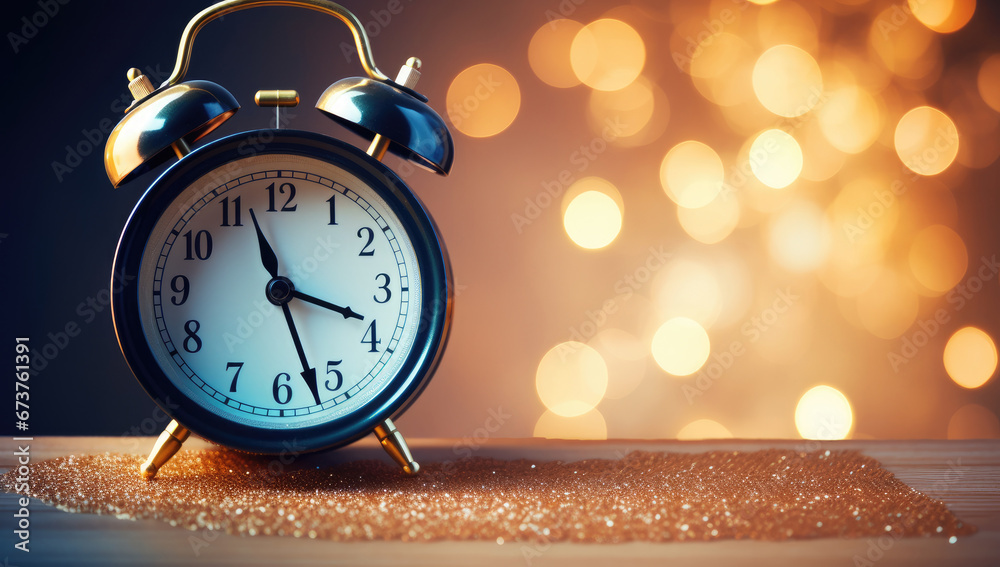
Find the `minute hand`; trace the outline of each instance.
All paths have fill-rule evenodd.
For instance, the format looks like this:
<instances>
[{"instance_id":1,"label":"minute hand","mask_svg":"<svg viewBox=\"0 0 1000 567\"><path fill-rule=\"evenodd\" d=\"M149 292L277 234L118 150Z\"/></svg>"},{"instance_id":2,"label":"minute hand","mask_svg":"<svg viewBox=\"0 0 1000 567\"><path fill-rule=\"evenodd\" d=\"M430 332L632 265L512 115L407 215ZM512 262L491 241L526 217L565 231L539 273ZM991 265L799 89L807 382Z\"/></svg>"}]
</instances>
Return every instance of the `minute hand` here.
<instances>
[{"instance_id":1,"label":"minute hand","mask_svg":"<svg viewBox=\"0 0 1000 567\"><path fill-rule=\"evenodd\" d=\"M342 315L345 319L350 318L354 318L364 321L364 316L355 312L349 307L342 307L304 293L298 290L294 290L292 293L293 297L336 312Z\"/></svg>"}]
</instances>

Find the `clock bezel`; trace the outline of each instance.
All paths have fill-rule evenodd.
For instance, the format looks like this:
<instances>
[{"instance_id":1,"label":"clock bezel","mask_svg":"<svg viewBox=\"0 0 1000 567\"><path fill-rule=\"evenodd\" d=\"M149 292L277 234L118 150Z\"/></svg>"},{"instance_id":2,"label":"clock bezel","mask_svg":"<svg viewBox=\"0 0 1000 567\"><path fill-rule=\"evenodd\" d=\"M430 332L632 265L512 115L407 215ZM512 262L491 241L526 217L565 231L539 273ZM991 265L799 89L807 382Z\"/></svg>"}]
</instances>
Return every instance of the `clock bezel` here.
<instances>
[{"instance_id":1,"label":"clock bezel","mask_svg":"<svg viewBox=\"0 0 1000 567\"><path fill-rule=\"evenodd\" d=\"M163 172L150 186L134 208L120 238L115 257L112 278L137 282L147 242L161 215L189 185L207 173L234 160L262 154L290 154L322 160L342 168L378 193L397 217L413 245L422 283L422 307L414 344L397 373L375 397L349 414L315 426L269 429L232 422L197 403L171 382L157 361L141 327L139 285L113 287L111 312L118 341L129 368L145 391L165 413L198 436L240 450L259 453L278 453L289 450L291 441L297 450L313 451L346 445L369 433L386 419L400 415L419 395L430 381L443 353L450 329L453 293L450 261L436 226L417 196L389 168L348 143L314 132L291 130L255 130L234 134L198 148Z\"/></svg>"}]
</instances>

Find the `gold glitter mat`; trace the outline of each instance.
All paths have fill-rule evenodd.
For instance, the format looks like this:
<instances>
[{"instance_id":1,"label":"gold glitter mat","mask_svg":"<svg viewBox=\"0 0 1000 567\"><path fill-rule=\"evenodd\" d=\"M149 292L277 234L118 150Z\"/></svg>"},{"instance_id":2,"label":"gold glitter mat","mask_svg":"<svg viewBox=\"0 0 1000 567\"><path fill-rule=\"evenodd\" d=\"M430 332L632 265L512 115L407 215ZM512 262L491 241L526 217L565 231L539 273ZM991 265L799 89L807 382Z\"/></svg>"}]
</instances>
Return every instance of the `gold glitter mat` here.
<instances>
[{"instance_id":1,"label":"gold glitter mat","mask_svg":"<svg viewBox=\"0 0 1000 567\"><path fill-rule=\"evenodd\" d=\"M273 460L226 451L180 451L151 483L140 479L137 470L142 456L115 454L63 457L32 464L31 496L68 511L113 515L125 519L156 519L191 530L208 529L243 535L279 535L347 541L392 540L414 541L457 540L613 542L742 539L782 540L796 538L894 536L959 536L974 533L975 528L958 520L943 504L905 485L875 460L853 451L803 453L785 450L749 452L716 451L698 454L634 452L619 460L588 460L569 463L470 458L446 465L430 462L417 477L406 477L396 467L374 460L273 474ZM3 490L13 491L14 472L0 476Z\"/></svg>"}]
</instances>

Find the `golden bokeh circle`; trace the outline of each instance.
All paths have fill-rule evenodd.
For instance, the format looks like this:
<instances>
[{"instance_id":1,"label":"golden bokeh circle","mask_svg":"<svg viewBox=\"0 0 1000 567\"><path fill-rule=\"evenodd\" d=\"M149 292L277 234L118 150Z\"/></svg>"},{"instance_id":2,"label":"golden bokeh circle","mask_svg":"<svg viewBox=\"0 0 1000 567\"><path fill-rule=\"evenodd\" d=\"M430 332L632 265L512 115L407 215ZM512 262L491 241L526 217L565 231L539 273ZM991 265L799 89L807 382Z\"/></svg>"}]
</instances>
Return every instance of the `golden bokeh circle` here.
<instances>
[{"instance_id":1,"label":"golden bokeh circle","mask_svg":"<svg viewBox=\"0 0 1000 567\"><path fill-rule=\"evenodd\" d=\"M581 415L570 417L564 417L550 411L544 412L537 421L534 427L533 436L542 438L555 439L607 440L607 425L604 417L599 410L593 409Z\"/></svg>"},{"instance_id":2,"label":"golden bokeh circle","mask_svg":"<svg viewBox=\"0 0 1000 567\"><path fill-rule=\"evenodd\" d=\"M753 69L752 80L754 93L763 106L773 113L785 117L793 117L800 116L810 111L823 97L823 79L819 65L811 55L797 46L784 44L772 47L764 52L757 60Z\"/></svg>"},{"instance_id":3,"label":"golden bokeh circle","mask_svg":"<svg viewBox=\"0 0 1000 567\"><path fill-rule=\"evenodd\" d=\"M702 207L690 208L677 206L677 215L679 223L686 233L694 239L705 244L714 244L723 240L733 232L739 223L740 217L740 207L738 197L733 193L723 190L711 201Z\"/></svg>"},{"instance_id":4,"label":"golden bokeh circle","mask_svg":"<svg viewBox=\"0 0 1000 567\"><path fill-rule=\"evenodd\" d=\"M783 267L793 272L806 272L818 269L823 265L830 251L832 236L828 220L822 209L810 201L801 200L793 203L772 218L768 234L768 248L773 258Z\"/></svg>"},{"instance_id":5,"label":"golden bokeh circle","mask_svg":"<svg viewBox=\"0 0 1000 567\"><path fill-rule=\"evenodd\" d=\"M679 205L690 208L702 207L712 202L721 191L725 173L721 159L711 147L699 141L689 140L680 143L671 148L661 162L660 173L661 185L668 196Z\"/></svg>"},{"instance_id":6,"label":"golden bokeh circle","mask_svg":"<svg viewBox=\"0 0 1000 567\"><path fill-rule=\"evenodd\" d=\"M573 417L582 415L594 409L603 398L608 384L608 370L603 358L596 350L585 344L574 341L568 341L557 345L548 351L540 361L536 373L536 390L540 400L551 412L564 417Z\"/></svg>"},{"instance_id":7,"label":"golden bokeh circle","mask_svg":"<svg viewBox=\"0 0 1000 567\"><path fill-rule=\"evenodd\" d=\"M541 26L535 33L530 41L528 51L529 64L537 77L548 85L560 88L569 88L580 84L580 80L573 71L570 59L570 51L573 40L584 26L580 23L569 19L555 19Z\"/></svg>"},{"instance_id":8,"label":"golden bokeh circle","mask_svg":"<svg viewBox=\"0 0 1000 567\"><path fill-rule=\"evenodd\" d=\"M966 326L955 332L949 339L944 349L943 360L945 368L949 376L955 383L964 388L973 389L980 387L987 383L996 371L998 360L997 348L991 337L981 329L971 326Z\"/></svg>"},{"instance_id":9,"label":"golden bokeh circle","mask_svg":"<svg viewBox=\"0 0 1000 567\"><path fill-rule=\"evenodd\" d=\"M853 427L853 412L850 402L842 392L835 388L825 385L820 385L812 388L802 395L796 406L795 413L795 425L800 436L806 439L821 440L835 440L848 438Z\"/></svg>"},{"instance_id":10,"label":"golden bokeh circle","mask_svg":"<svg viewBox=\"0 0 1000 567\"><path fill-rule=\"evenodd\" d=\"M961 237L952 229L943 225L932 225L916 234L911 244L908 258L911 271L918 282L933 295L942 295L960 282L965 275L968 265L968 256L966 247Z\"/></svg>"},{"instance_id":11,"label":"golden bokeh circle","mask_svg":"<svg viewBox=\"0 0 1000 567\"><path fill-rule=\"evenodd\" d=\"M864 291L857 296L857 307L858 317L863 327L875 336L884 339L895 339L904 333L915 321L918 313L919 305L918 295L905 281L891 269L883 267Z\"/></svg>"},{"instance_id":12,"label":"golden bokeh circle","mask_svg":"<svg viewBox=\"0 0 1000 567\"><path fill-rule=\"evenodd\" d=\"M912 14L923 24L933 31L940 33L951 33L963 28L971 19L976 9L976 0L908 0L908 6Z\"/></svg>"},{"instance_id":13,"label":"golden bokeh circle","mask_svg":"<svg viewBox=\"0 0 1000 567\"><path fill-rule=\"evenodd\" d=\"M978 404L967 404L956 411L949 420L947 434L947 439L995 439L1000 438L1000 421L995 413Z\"/></svg>"},{"instance_id":14,"label":"golden bokeh circle","mask_svg":"<svg viewBox=\"0 0 1000 567\"><path fill-rule=\"evenodd\" d=\"M725 439L733 437L732 433L724 426L719 422L709 419L699 419L689 423L679 430L675 437L679 440Z\"/></svg>"},{"instance_id":15,"label":"golden bokeh circle","mask_svg":"<svg viewBox=\"0 0 1000 567\"><path fill-rule=\"evenodd\" d=\"M866 91L856 86L848 86L828 94L828 98L817 112L821 129L825 137L836 149L849 154L857 154L868 148L878 138L882 124L882 117L875 98Z\"/></svg>"},{"instance_id":16,"label":"golden bokeh circle","mask_svg":"<svg viewBox=\"0 0 1000 567\"><path fill-rule=\"evenodd\" d=\"M944 112L929 106L920 106L909 111L899 121L894 132L894 145L897 154L905 166L914 172L926 176L937 175L949 167L957 156L960 142L956 125Z\"/></svg>"},{"instance_id":17,"label":"golden bokeh circle","mask_svg":"<svg viewBox=\"0 0 1000 567\"><path fill-rule=\"evenodd\" d=\"M749 150L749 163L751 170L756 178L769 187L779 189L786 187L795 181L801 173L803 168L803 155L802 150L795 138L783 130L777 129L770 129L762 132L754 139Z\"/></svg>"},{"instance_id":18,"label":"golden bokeh circle","mask_svg":"<svg viewBox=\"0 0 1000 567\"><path fill-rule=\"evenodd\" d=\"M597 249L605 247L615 240L622 227L622 213L616 200L603 191L589 190L579 194L568 203L564 216L564 227L567 234L577 245L587 249Z\"/></svg>"},{"instance_id":19,"label":"golden bokeh circle","mask_svg":"<svg viewBox=\"0 0 1000 567\"><path fill-rule=\"evenodd\" d=\"M698 322L686 317L675 317L663 323L655 333L652 340L651 351L655 361L664 371L675 376L687 376L699 370L704 364L710 353L710 342L707 332Z\"/></svg>"},{"instance_id":20,"label":"golden bokeh circle","mask_svg":"<svg viewBox=\"0 0 1000 567\"><path fill-rule=\"evenodd\" d=\"M571 44L570 59L573 71L580 81L590 87L599 90L613 91L626 87L640 75L645 64L646 54L644 42L634 28L618 19L598 19L583 27L576 35Z\"/></svg>"},{"instance_id":21,"label":"golden bokeh circle","mask_svg":"<svg viewBox=\"0 0 1000 567\"><path fill-rule=\"evenodd\" d=\"M487 63L472 65L459 73L451 83L446 94L446 105L451 123L459 131L471 137L487 137L496 135L507 129L517 116L520 108L521 98L520 89L516 80L511 73L502 67Z\"/></svg>"},{"instance_id":22,"label":"golden bokeh circle","mask_svg":"<svg viewBox=\"0 0 1000 567\"><path fill-rule=\"evenodd\" d=\"M977 88L982 99L995 111L1000 112L1000 54L993 54L984 60L980 67L977 77Z\"/></svg>"}]
</instances>

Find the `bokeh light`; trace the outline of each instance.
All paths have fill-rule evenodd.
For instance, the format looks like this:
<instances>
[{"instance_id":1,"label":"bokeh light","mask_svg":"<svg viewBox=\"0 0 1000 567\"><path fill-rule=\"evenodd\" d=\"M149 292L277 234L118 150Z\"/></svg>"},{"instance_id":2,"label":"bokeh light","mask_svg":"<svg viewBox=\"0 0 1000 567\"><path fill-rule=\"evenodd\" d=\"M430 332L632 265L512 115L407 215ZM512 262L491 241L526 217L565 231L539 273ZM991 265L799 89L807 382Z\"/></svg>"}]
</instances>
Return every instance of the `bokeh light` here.
<instances>
[{"instance_id":1,"label":"bokeh light","mask_svg":"<svg viewBox=\"0 0 1000 567\"><path fill-rule=\"evenodd\" d=\"M571 240L581 247L592 250L605 247L613 242L622 228L622 211L621 196L615 186L606 180L599 177L586 177L572 184L565 194L566 204L563 213L563 226Z\"/></svg>"},{"instance_id":2,"label":"bokeh light","mask_svg":"<svg viewBox=\"0 0 1000 567\"><path fill-rule=\"evenodd\" d=\"M943 112L935 108L927 106L920 106L909 111L900 119L896 127L894 137L894 145L897 154L904 165L914 172L926 176L936 175L948 168L957 156L960 141L957 129L953 121Z\"/></svg>"},{"instance_id":3,"label":"bokeh light","mask_svg":"<svg viewBox=\"0 0 1000 567\"><path fill-rule=\"evenodd\" d=\"M752 76L754 93L763 106L775 114L785 117L801 116L810 110L821 100L823 91L823 79L819 66L813 57L800 48L792 45L778 45L767 50L758 59L754 67Z\"/></svg>"},{"instance_id":4,"label":"bokeh light","mask_svg":"<svg viewBox=\"0 0 1000 567\"><path fill-rule=\"evenodd\" d=\"M696 440L733 438L732 433L724 426L718 422L710 419L699 419L689 423L679 430L675 437L679 440Z\"/></svg>"},{"instance_id":5,"label":"bokeh light","mask_svg":"<svg viewBox=\"0 0 1000 567\"><path fill-rule=\"evenodd\" d=\"M844 394L835 388L825 385L820 385L810 389L800 398L795 409L795 425L800 436L806 439L821 440L829 440L846 439L850 435L853 425L853 412L850 402Z\"/></svg>"},{"instance_id":6,"label":"bokeh light","mask_svg":"<svg viewBox=\"0 0 1000 567\"><path fill-rule=\"evenodd\" d=\"M583 27L581 23L568 19L555 19L541 26L534 34L529 44L528 53L529 63L536 76L544 82L554 87L563 88L573 87L580 84L580 80L573 71L570 59L570 51L573 40Z\"/></svg>"},{"instance_id":7,"label":"bokeh light","mask_svg":"<svg viewBox=\"0 0 1000 567\"><path fill-rule=\"evenodd\" d=\"M986 58L981 65L977 75L977 89L982 99L995 111L1000 112L1000 54L993 54Z\"/></svg>"},{"instance_id":8,"label":"bokeh light","mask_svg":"<svg viewBox=\"0 0 1000 567\"><path fill-rule=\"evenodd\" d=\"M848 86L827 94L828 98L818 110L819 123L825 138L837 149L848 154L856 154L868 148L877 138L882 126L882 118L874 97L862 89L855 86Z\"/></svg>"},{"instance_id":9,"label":"bokeh light","mask_svg":"<svg viewBox=\"0 0 1000 567\"><path fill-rule=\"evenodd\" d=\"M740 217L740 208L738 199L735 194L724 191L720 191L712 201L702 207L690 208L677 206L677 215L679 223L686 233L694 239L705 244L713 244L723 240L732 233L739 223Z\"/></svg>"},{"instance_id":10,"label":"bokeh light","mask_svg":"<svg viewBox=\"0 0 1000 567\"><path fill-rule=\"evenodd\" d=\"M773 218L770 227L768 238L769 249L773 258L783 267L794 272L806 272L819 268L827 257L831 243L831 230L824 212L816 205L808 201L797 201Z\"/></svg>"},{"instance_id":11,"label":"bokeh light","mask_svg":"<svg viewBox=\"0 0 1000 567\"><path fill-rule=\"evenodd\" d=\"M770 8L760 11L757 15L757 35L762 47L767 48L782 44L789 44L797 46L810 53L815 53L819 47L818 28L820 16L820 11L813 8L812 13L800 4L795 2L777 2Z\"/></svg>"},{"instance_id":12,"label":"bokeh light","mask_svg":"<svg viewBox=\"0 0 1000 567\"><path fill-rule=\"evenodd\" d=\"M642 381L646 370L648 358L648 350L641 340L633 334L618 328L608 328L602 330L589 340L587 344L596 350L605 361L608 368L608 384L605 395L605 399L621 399L632 393Z\"/></svg>"},{"instance_id":13,"label":"bokeh light","mask_svg":"<svg viewBox=\"0 0 1000 567\"><path fill-rule=\"evenodd\" d=\"M702 207L712 202L721 191L724 177L724 168L720 157L712 148L701 142L690 140L679 143L669 150L661 163L660 172L661 185L671 199L680 206L691 208Z\"/></svg>"},{"instance_id":14,"label":"bokeh light","mask_svg":"<svg viewBox=\"0 0 1000 567\"><path fill-rule=\"evenodd\" d=\"M968 257L965 245L961 237L951 228L941 225L933 225L922 230L915 236L911 244L909 254L909 263L911 271L918 282L933 295L940 295L951 289L961 281L967 271Z\"/></svg>"},{"instance_id":15,"label":"bokeh light","mask_svg":"<svg viewBox=\"0 0 1000 567\"><path fill-rule=\"evenodd\" d=\"M976 0L908 0L908 6L914 16L923 24L933 31L940 33L952 33L962 28L972 17L975 11Z\"/></svg>"},{"instance_id":16,"label":"bokeh light","mask_svg":"<svg viewBox=\"0 0 1000 567\"><path fill-rule=\"evenodd\" d=\"M641 37L631 26L619 20L613 19L600 19L584 26L576 35L571 45L570 58L573 71L581 82L594 89L612 91L624 88L636 79L642 71L646 57L645 46Z\"/></svg>"},{"instance_id":17,"label":"bokeh light","mask_svg":"<svg viewBox=\"0 0 1000 567\"><path fill-rule=\"evenodd\" d=\"M947 434L947 439L995 439L1000 438L1000 419L988 409L978 404L967 404L956 411L949 420Z\"/></svg>"},{"instance_id":18,"label":"bokeh light","mask_svg":"<svg viewBox=\"0 0 1000 567\"><path fill-rule=\"evenodd\" d=\"M858 318L865 329L875 336L884 339L894 339L904 333L914 322L918 313L919 301L917 293L908 285L906 281L891 269L883 267L875 277L872 282L857 298Z\"/></svg>"},{"instance_id":19,"label":"bokeh light","mask_svg":"<svg viewBox=\"0 0 1000 567\"><path fill-rule=\"evenodd\" d=\"M702 96L723 108L742 105L753 98L753 92L746 87L752 80L755 51L747 41L733 33L724 32L708 36L699 43L696 53L690 64L690 71L695 87Z\"/></svg>"},{"instance_id":20,"label":"bokeh light","mask_svg":"<svg viewBox=\"0 0 1000 567\"><path fill-rule=\"evenodd\" d=\"M607 425L604 417L599 410L593 409L581 415L572 417L564 417L550 411L544 412L536 422L533 433L533 437L555 439L607 440Z\"/></svg>"},{"instance_id":21,"label":"bokeh light","mask_svg":"<svg viewBox=\"0 0 1000 567\"><path fill-rule=\"evenodd\" d=\"M661 318L685 317L696 321L704 328L710 328L719 316L722 309L722 295L721 284L711 269L703 262L691 257L681 257L673 260L657 273L654 285L657 289L656 300Z\"/></svg>"},{"instance_id":22,"label":"bokeh light","mask_svg":"<svg viewBox=\"0 0 1000 567\"><path fill-rule=\"evenodd\" d=\"M582 415L594 409L603 398L608 384L608 372L606 364L600 354L588 345L574 341L568 341L555 346L544 355L538 366L536 374L536 389L541 402L552 412L563 417L573 417Z\"/></svg>"},{"instance_id":23,"label":"bokeh light","mask_svg":"<svg viewBox=\"0 0 1000 567\"><path fill-rule=\"evenodd\" d=\"M992 377L996 370L998 361L997 349L993 340L987 333L977 327L967 326L956 331L949 339L944 349L943 360L946 371L953 381L964 388L971 389L978 388L985 384Z\"/></svg>"},{"instance_id":24,"label":"bokeh light","mask_svg":"<svg viewBox=\"0 0 1000 567\"><path fill-rule=\"evenodd\" d=\"M520 108L521 98L520 89L516 80L511 73L502 67L487 63L482 63L467 68L458 74L449 86L446 96L446 104L449 119L454 127L464 134L476 138L493 136L507 129L517 116Z\"/></svg>"},{"instance_id":25,"label":"bokeh light","mask_svg":"<svg viewBox=\"0 0 1000 567\"><path fill-rule=\"evenodd\" d=\"M902 14L899 5L891 5L883 9L880 13L873 17L869 35L869 44L876 54L878 59L890 72L903 79L927 87L940 75L943 61L940 46L934 32L930 31L915 18Z\"/></svg>"},{"instance_id":26,"label":"bokeh light","mask_svg":"<svg viewBox=\"0 0 1000 567\"><path fill-rule=\"evenodd\" d=\"M694 320L684 317L675 317L662 324L653 336L651 350L654 359L664 371L675 376L687 376L697 371L706 361L710 353L710 341L707 333L703 327Z\"/></svg>"},{"instance_id":27,"label":"bokeh light","mask_svg":"<svg viewBox=\"0 0 1000 567\"><path fill-rule=\"evenodd\" d=\"M749 162L752 172L756 178L769 187L777 189L786 187L796 180L802 172L803 164L803 156L802 151L796 140L789 134L779 129L770 129L763 132L755 138L750 147Z\"/></svg>"},{"instance_id":28,"label":"bokeh light","mask_svg":"<svg viewBox=\"0 0 1000 567\"><path fill-rule=\"evenodd\" d=\"M613 91L592 90L588 107L590 121L596 133L606 133L613 127L610 137L630 137L639 133L650 123L656 111L669 114L669 108L656 109L656 97L654 93L654 85L647 79L641 77L621 89ZM665 96L660 102L666 101Z\"/></svg>"},{"instance_id":29,"label":"bokeh light","mask_svg":"<svg viewBox=\"0 0 1000 567\"><path fill-rule=\"evenodd\" d=\"M841 171L847 161L848 155L832 145L827 134L823 131L821 122L823 105L818 113L817 120L807 120L795 133L803 152L803 166L801 178L810 181L828 181ZM844 137L849 140L855 138L850 134Z\"/></svg>"}]
</instances>

